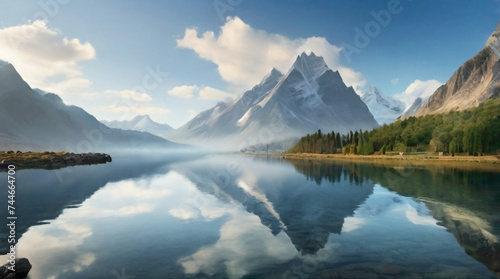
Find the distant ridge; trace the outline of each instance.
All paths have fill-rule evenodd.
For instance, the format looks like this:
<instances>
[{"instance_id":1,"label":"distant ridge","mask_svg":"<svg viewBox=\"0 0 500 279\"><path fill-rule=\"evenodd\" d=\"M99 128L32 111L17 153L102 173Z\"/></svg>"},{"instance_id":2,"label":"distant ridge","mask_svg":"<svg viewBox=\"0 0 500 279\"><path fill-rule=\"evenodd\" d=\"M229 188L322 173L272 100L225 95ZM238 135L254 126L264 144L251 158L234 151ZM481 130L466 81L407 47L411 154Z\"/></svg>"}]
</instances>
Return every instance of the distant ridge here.
<instances>
[{"instance_id":1,"label":"distant ridge","mask_svg":"<svg viewBox=\"0 0 500 279\"><path fill-rule=\"evenodd\" d=\"M128 121L127 120L121 121L109 121L101 120L101 124L102 123L111 128L126 130L132 130L150 133L157 136L165 138L173 129L172 127L167 124L161 124L156 122L151 119L149 115L139 115Z\"/></svg>"},{"instance_id":2,"label":"distant ridge","mask_svg":"<svg viewBox=\"0 0 500 279\"><path fill-rule=\"evenodd\" d=\"M389 124L393 122L404 112L405 108L404 103L389 96L385 96L377 87L372 86L365 92L361 98L364 101L379 124Z\"/></svg>"},{"instance_id":3,"label":"distant ridge","mask_svg":"<svg viewBox=\"0 0 500 279\"><path fill-rule=\"evenodd\" d=\"M79 153L83 153L114 149L127 150L134 148L167 148L182 147L183 145L177 144L147 133L135 131L126 131L108 128L80 107L65 105L61 98L55 94L33 89L25 82L12 65L4 62L0 64L0 117L1 121L0 138L0 149L6 150L35 151L65 151Z\"/></svg>"}]
</instances>

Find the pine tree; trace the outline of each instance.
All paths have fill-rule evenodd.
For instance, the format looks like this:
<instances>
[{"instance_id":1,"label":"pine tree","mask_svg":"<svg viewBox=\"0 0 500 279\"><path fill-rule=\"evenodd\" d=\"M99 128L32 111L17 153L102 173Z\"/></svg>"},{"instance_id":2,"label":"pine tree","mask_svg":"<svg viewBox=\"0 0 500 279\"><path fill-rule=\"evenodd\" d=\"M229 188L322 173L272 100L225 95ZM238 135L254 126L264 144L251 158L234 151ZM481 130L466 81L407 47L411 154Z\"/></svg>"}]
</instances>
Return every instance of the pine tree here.
<instances>
[{"instance_id":1,"label":"pine tree","mask_svg":"<svg viewBox=\"0 0 500 279\"><path fill-rule=\"evenodd\" d=\"M363 133L360 129L360 133L358 135L359 139L358 140L357 150L357 154L364 155L365 155L365 153L364 138Z\"/></svg>"},{"instance_id":2,"label":"pine tree","mask_svg":"<svg viewBox=\"0 0 500 279\"><path fill-rule=\"evenodd\" d=\"M342 144L341 140L340 133L338 133L336 134L336 138L335 140L336 146L335 146L337 149L342 148Z\"/></svg>"}]
</instances>

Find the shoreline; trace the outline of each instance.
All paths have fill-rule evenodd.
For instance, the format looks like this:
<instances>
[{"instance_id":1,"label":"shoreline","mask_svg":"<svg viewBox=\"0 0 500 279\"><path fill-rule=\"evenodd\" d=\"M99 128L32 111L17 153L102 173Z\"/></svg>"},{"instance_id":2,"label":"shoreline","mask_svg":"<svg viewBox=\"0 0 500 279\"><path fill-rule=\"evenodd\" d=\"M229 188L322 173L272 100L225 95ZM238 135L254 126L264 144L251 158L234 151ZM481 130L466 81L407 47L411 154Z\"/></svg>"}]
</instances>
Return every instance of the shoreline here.
<instances>
[{"instance_id":1,"label":"shoreline","mask_svg":"<svg viewBox=\"0 0 500 279\"><path fill-rule=\"evenodd\" d=\"M455 169L472 171L474 170L500 173L500 160L496 155L480 156L453 156L419 155L404 155L400 157L399 155L354 155L332 154L300 153L293 154L287 153L283 154L277 153L270 153L269 156L283 158L287 160L304 160L325 161L348 162L352 162L368 164L387 167L407 167L440 168ZM255 156L266 156L266 154L252 154Z\"/></svg>"},{"instance_id":2,"label":"shoreline","mask_svg":"<svg viewBox=\"0 0 500 279\"><path fill-rule=\"evenodd\" d=\"M58 169L73 166L83 165L104 164L113 160L110 155L103 153L87 153L79 154L64 152L37 152L27 151L29 152L0 151L0 171L7 171L9 165L14 165L18 169Z\"/></svg>"},{"instance_id":3,"label":"shoreline","mask_svg":"<svg viewBox=\"0 0 500 279\"><path fill-rule=\"evenodd\" d=\"M332 154L301 153L286 153L283 155L287 158L310 158L327 159L331 158L335 159L358 160L394 160L403 161L407 160L418 161L450 162L472 162L479 163L500 164L500 158L498 158L494 155L478 156L447 156L425 155L402 155L404 156L396 155L354 155Z\"/></svg>"}]
</instances>

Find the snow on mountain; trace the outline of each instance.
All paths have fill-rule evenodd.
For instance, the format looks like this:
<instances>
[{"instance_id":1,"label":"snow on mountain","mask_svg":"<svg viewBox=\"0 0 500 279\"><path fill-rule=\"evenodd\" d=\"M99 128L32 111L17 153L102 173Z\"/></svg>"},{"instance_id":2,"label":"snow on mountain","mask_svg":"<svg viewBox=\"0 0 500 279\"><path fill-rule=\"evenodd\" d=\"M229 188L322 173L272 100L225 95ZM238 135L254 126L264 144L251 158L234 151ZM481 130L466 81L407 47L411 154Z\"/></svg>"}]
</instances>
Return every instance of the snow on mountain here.
<instances>
[{"instance_id":1,"label":"snow on mountain","mask_svg":"<svg viewBox=\"0 0 500 279\"><path fill-rule=\"evenodd\" d=\"M139 115L128 121L110 121L101 120L101 124L102 123L111 128L126 130L132 130L151 133L151 134L163 137L167 136L173 129L172 127L167 124L161 124L154 121L147 115Z\"/></svg>"},{"instance_id":2,"label":"snow on mountain","mask_svg":"<svg viewBox=\"0 0 500 279\"><path fill-rule=\"evenodd\" d=\"M405 112L401 115L400 119L405 119L411 116L414 116L417 111L428 101L428 98L423 99L420 97L419 96L409 108L405 110Z\"/></svg>"},{"instance_id":3,"label":"snow on mountain","mask_svg":"<svg viewBox=\"0 0 500 279\"><path fill-rule=\"evenodd\" d=\"M126 131L115 129L111 129L103 125L80 107L65 105L62 99L56 94L33 90L22 78L11 64L0 64L0 117L1 121L0 138L0 150L45 150L79 152L85 152L104 151L114 149L147 148L147 147L164 148L179 147L183 146L150 134L136 131Z\"/></svg>"},{"instance_id":4,"label":"snow on mountain","mask_svg":"<svg viewBox=\"0 0 500 279\"><path fill-rule=\"evenodd\" d=\"M220 103L208 110L201 113L192 120L172 133L169 139L227 149L239 148L255 144L277 141L293 137L299 137L319 130L345 133L351 130L367 130L379 126L368 108L352 88L345 85L339 73L328 68L322 57L316 56L312 51L309 55L303 53L297 57L295 62L285 76L274 69L257 85L252 89L244 93L242 97L233 103Z\"/></svg>"},{"instance_id":5,"label":"snow on mountain","mask_svg":"<svg viewBox=\"0 0 500 279\"><path fill-rule=\"evenodd\" d=\"M402 102L391 97L385 95L376 87L372 86L365 92L361 98L365 103L379 124L389 124L395 121L405 110L405 104Z\"/></svg>"},{"instance_id":6,"label":"snow on mountain","mask_svg":"<svg viewBox=\"0 0 500 279\"><path fill-rule=\"evenodd\" d=\"M216 147L220 146L221 139L237 133L243 130L249 124L247 121L255 112L260 109L259 103L263 100L276 85L283 75L277 70L273 68L271 72L263 78L261 82L250 90L246 92L234 103L230 103L220 102L211 109L201 112L185 125L175 130L166 138L173 140L188 142L195 144L212 145L208 143L217 140L212 146Z\"/></svg>"}]
</instances>

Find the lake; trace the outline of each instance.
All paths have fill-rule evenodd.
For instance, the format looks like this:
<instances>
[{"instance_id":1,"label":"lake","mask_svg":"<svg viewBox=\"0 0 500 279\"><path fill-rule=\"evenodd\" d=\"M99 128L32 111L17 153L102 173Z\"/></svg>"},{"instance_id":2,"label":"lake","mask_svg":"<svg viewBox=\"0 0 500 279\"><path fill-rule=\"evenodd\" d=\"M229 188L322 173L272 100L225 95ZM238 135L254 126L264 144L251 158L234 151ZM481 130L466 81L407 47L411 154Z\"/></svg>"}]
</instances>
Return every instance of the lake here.
<instances>
[{"instance_id":1,"label":"lake","mask_svg":"<svg viewBox=\"0 0 500 279\"><path fill-rule=\"evenodd\" d=\"M113 155L113 162L105 165L80 166L57 170L21 170L16 173L17 257L27 257L33 265L29 279L102 278L119 279L172 278L447 278L500 278L500 173L462 170L440 166L417 167L403 162L386 166L340 161L293 160L239 155L209 155L200 157L166 156L137 156ZM7 258L7 229L1 225L3 260ZM7 193L6 189L3 200L5 205L0 215L5 221L7 216ZM0 181L7 182L7 173L0 173Z\"/></svg>"}]
</instances>

